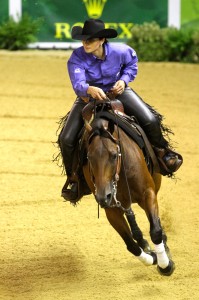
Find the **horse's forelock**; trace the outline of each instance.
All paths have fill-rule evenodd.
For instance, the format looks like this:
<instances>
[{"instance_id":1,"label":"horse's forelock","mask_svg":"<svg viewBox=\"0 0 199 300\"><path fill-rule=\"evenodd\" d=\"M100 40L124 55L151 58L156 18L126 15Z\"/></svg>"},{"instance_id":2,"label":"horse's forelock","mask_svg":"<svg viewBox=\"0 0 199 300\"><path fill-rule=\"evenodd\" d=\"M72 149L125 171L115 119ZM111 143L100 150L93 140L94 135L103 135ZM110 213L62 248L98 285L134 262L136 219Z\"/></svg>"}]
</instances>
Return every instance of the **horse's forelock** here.
<instances>
[{"instance_id":1,"label":"horse's forelock","mask_svg":"<svg viewBox=\"0 0 199 300\"><path fill-rule=\"evenodd\" d=\"M89 142L90 144L94 136L103 136L106 131L106 130L103 123L102 119L94 119L94 120L91 125L92 129L90 132L89 137Z\"/></svg>"},{"instance_id":2,"label":"horse's forelock","mask_svg":"<svg viewBox=\"0 0 199 300\"><path fill-rule=\"evenodd\" d=\"M98 118L100 119L95 119L92 123L92 129L89 136L89 142L90 144L94 136L98 136L108 138L110 139L114 142L116 142L115 138L112 135L113 132L110 132L109 123L107 124L106 125L105 120Z\"/></svg>"},{"instance_id":3,"label":"horse's forelock","mask_svg":"<svg viewBox=\"0 0 199 300\"><path fill-rule=\"evenodd\" d=\"M103 136L104 134L107 130L105 127L104 120L100 119L95 119L92 123L92 129L91 133L95 133L95 135L98 135Z\"/></svg>"}]
</instances>

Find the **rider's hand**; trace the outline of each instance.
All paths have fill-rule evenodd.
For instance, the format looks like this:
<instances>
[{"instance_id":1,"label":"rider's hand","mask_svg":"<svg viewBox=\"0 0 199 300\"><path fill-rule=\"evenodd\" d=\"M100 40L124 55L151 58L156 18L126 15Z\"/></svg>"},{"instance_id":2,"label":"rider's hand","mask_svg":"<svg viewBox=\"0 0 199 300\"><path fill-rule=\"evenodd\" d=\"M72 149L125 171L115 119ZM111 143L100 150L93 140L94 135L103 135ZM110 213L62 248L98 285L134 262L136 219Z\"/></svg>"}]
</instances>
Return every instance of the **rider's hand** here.
<instances>
[{"instance_id":1,"label":"rider's hand","mask_svg":"<svg viewBox=\"0 0 199 300\"><path fill-rule=\"evenodd\" d=\"M117 81L111 90L114 94L122 94L124 92L125 86L125 82L122 80L118 80L120 81Z\"/></svg>"},{"instance_id":2,"label":"rider's hand","mask_svg":"<svg viewBox=\"0 0 199 300\"><path fill-rule=\"evenodd\" d=\"M97 87L91 86L90 85L87 91L87 95L88 94L93 98L97 100L103 100L107 99L107 97L103 90Z\"/></svg>"}]
</instances>

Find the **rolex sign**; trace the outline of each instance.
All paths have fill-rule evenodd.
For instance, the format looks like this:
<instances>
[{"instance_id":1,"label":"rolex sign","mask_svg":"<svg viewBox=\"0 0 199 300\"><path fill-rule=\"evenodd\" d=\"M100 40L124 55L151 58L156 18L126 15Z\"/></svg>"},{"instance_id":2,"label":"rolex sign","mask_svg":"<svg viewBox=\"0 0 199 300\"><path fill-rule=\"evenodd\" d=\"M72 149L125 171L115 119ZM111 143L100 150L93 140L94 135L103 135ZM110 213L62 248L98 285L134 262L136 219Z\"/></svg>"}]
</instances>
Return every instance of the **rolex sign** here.
<instances>
[{"instance_id":1,"label":"rolex sign","mask_svg":"<svg viewBox=\"0 0 199 300\"><path fill-rule=\"evenodd\" d=\"M72 41L71 36L71 28L75 25L83 26L84 21L89 18L101 19L105 22L106 28L113 28L117 30L119 35L116 41L124 41L131 38L131 29L135 23L140 24L144 22L148 22L155 21L161 25L159 26L167 26L167 20L168 0L113 0L38 0L36 1L22 1L23 8L23 13L26 12L34 18L43 17L43 24L40 32L38 35L38 40L42 42L68 42Z\"/></svg>"}]
</instances>

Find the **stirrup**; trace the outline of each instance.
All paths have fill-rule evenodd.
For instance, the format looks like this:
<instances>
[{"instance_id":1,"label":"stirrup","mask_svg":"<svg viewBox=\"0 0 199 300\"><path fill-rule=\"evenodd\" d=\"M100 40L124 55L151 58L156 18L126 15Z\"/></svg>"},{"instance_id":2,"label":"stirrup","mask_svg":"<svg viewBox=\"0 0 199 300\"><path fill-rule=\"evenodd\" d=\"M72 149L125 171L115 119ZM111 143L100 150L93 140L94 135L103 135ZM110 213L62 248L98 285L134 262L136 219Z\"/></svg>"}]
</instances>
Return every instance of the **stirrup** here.
<instances>
[{"instance_id":1,"label":"stirrup","mask_svg":"<svg viewBox=\"0 0 199 300\"><path fill-rule=\"evenodd\" d=\"M154 149L155 153L156 153L160 168L160 172L163 176L164 175L172 176L174 172L175 172L179 169L183 162L183 160L182 156L178 153L168 148L160 148L154 147Z\"/></svg>"},{"instance_id":2,"label":"stirrup","mask_svg":"<svg viewBox=\"0 0 199 300\"><path fill-rule=\"evenodd\" d=\"M61 196L62 197L67 201L74 201L78 199L78 184L77 182L73 182L69 179L71 178L67 178L67 180L62 189Z\"/></svg>"},{"instance_id":3,"label":"stirrup","mask_svg":"<svg viewBox=\"0 0 199 300\"><path fill-rule=\"evenodd\" d=\"M63 187L62 190L61 196L67 201L69 201L73 204L76 205L76 204L82 197L86 195L90 195L92 193L86 182L84 178L78 179L73 180L71 177L68 177L66 182Z\"/></svg>"}]
</instances>

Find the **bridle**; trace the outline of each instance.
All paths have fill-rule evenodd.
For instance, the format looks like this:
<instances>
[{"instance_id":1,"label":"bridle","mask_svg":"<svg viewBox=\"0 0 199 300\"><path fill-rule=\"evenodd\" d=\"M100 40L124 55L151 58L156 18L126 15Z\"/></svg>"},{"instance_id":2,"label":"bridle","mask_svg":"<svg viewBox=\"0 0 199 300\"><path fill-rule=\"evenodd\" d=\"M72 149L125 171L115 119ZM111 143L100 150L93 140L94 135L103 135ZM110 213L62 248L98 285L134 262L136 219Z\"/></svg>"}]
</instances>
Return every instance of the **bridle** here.
<instances>
[{"instance_id":1,"label":"bridle","mask_svg":"<svg viewBox=\"0 0 199 300\"><path fill-rule=\"evenodd\" d=\"M119 180L119 175L121 167L121 152L120 141L114 137L113 136L110 132L106 130L105 133L107 133L103 136L107 138L108 138L112 141L117 145L117 160L116 171L114 175L114 182L120 181ZM90 138L88 140L90 145L92 138L96 135L94 131L89 137ZM89 164L89 168L90 172L92 172L90 167L90 163L88 157L87 157ZM94 185L93 179L93 177L92 175L92 181Z\"/></svg>"},{"instance_id":2,"label":"bridle","mask_svg":"<svg viewBox=\"0 0 199 300\"><path fill-rule=\"evenodd\" d=\"M119 200L117 200L117 184L119 180L119 175L121 170L122 160L121 146L120 139L118 138L116 139L110 132L106 130L106 137L116 144L117 148L117 155L116 170L114 176L113 174L112 187L113 192L112 195L112 200L114 201L110 206L109 204L108 208L119 208L127 215L132 213L131 207L127 208L128 209L124 208ZM94 177L92 173L92 171L89 160L88 158L89 168L89 169L91 176L91 180L95 188L95 192L96 194L96 189ZM95 134L93 133L92 133L89 138L89 142L91 142L91 140Z\"/></svg>"}]
</instances>

